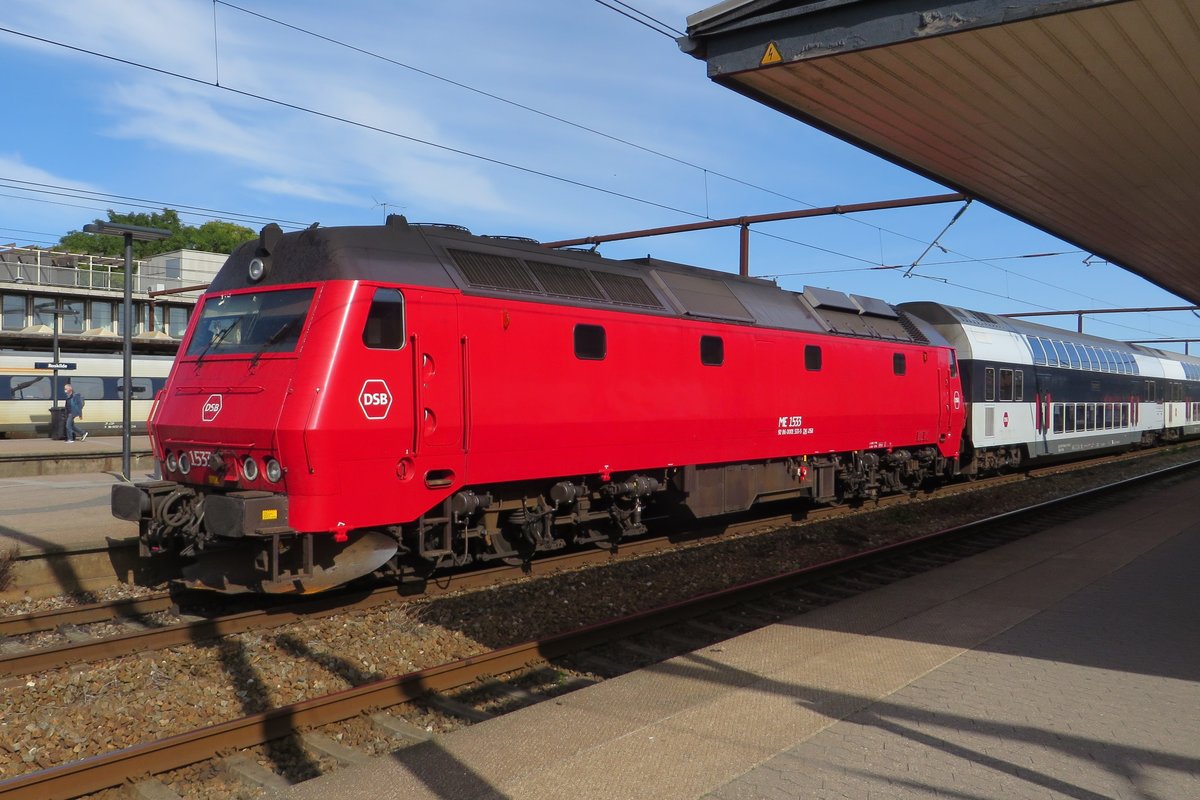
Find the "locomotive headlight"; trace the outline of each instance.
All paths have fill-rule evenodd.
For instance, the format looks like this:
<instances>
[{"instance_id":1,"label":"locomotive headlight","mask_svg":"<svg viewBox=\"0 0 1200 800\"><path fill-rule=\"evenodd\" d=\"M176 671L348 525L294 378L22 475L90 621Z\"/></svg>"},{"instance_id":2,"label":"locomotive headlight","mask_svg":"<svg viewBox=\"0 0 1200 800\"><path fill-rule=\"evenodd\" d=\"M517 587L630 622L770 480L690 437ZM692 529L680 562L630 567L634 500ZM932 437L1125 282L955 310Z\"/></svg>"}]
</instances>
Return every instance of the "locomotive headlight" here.
<instances>
[{"instance_id":1,"label":"locomotive headlight","mask_svg":"<svg viewBox=\"0 0 1200 800\"><path fill-rule=\"evenodd\" d=\"M262 279L266 270L266 264L262 258L255 257L248 263L248 277L250 281L256 282Z\"/></svg>"},{"instance_id":2,"label":"locomotive headlight","mask_svg":"<svg viewBox=\"0 0 1200 800\"><path fill-rule=\"evenodd\" d=\"M265 463L265 471L266 477L270 482L275 483L279 482L282 477L282 468L278 461L272 458L268 458Z\"/></svg>"},{"instance_id":3,"label":"locomotive headlight","mask_svg":"<svg viewBox=\"0 0 1200 800\"><path fill-rule=\"evenodd\" d=\"M178 463L178 469L183 475L187 475L190 471L191 467L191 463L187 453L184 453L179 456Z\"/></svg>"},{"instance_id":4,"label":"locomotive headlight","mask_svg":"<svg viewBox=\"0 0 1200 800\"><path fill-rule=\"evenodd\" d=\"M251 482L256 480L259 475L259 466L256 460L252 457L246 457L242 464L242 469L243 475L246 480Z\"/></svg>"},{"instance_id":5,"label":"locomotive headlight","mask_svg":"<svg viewBox=\"0 0 1200 800\"><path fill-rule=\"evenodd\" d=\"M167 452L165 463L167 470L172 471L176 471L179 466L179 461L177 455L172 452Z\"/></svg>"}]
</instances>

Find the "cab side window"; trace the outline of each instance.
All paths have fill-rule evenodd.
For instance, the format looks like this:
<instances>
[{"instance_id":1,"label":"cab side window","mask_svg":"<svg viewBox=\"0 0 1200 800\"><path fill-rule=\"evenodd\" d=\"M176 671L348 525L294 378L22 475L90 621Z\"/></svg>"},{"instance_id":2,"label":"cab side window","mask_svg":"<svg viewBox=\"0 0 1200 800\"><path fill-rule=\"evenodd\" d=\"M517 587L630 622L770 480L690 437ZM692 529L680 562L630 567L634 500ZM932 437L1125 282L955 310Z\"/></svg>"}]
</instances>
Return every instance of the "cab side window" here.
<instances>
[{"instance_id":1,"label":"cab side window","mask_svg":"<svg viewBox=\"0 0 1200 800\"><path fill-rule=\"evenodd\" d=\"M821 371L823 364L823 359L821 347L816 345L806 345L804 351L805 369L809 371Z\"/></svg>"},{"instance_id":2,"label":"cab side window","mask_svg":"<svg viewBox=\"0 0 1200 800\"><path fill-rule=\"evenodd\" d=\"M723 338L716 336L702 335L700 339L700 357L702 365L709 366L719 366L723 365L724 359L724 351Z\"/></svg>"},{"instance_id":3,"label":"cab side window","mask_svg":"<svg viewBox=\"0 0 1200 800\"><path fill-rule=\"evenodd\" d=\"M403 348L405 343L405 317L404 298L398 290L387 288L377 288L375 292L362 334L363 343L367 348L399 350Z\"/></svg>"},{"instance_id":4,"label":"cab side window","mask_svg":"<svg viewBox=\"0 0 1200 800\"><path fill-rule=\"evenodd\" d=\"M606 331L602 326L586 324L577 324L574 329L574 350L577 358L583 360L603 360L606 356L607 347L606 342Z\"/></svg>"}]
</instances>

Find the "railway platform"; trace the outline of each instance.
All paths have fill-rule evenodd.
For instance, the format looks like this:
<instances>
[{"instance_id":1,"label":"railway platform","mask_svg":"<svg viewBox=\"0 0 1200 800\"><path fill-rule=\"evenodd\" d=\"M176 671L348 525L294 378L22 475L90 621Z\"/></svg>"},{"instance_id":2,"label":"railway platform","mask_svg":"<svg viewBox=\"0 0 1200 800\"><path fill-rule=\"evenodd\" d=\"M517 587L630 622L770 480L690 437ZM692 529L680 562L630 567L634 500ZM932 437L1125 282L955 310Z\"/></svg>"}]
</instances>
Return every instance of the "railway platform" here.
<instances>
[{"instance_id":1,"label":"railway platform","mask_svg":"<svg viewBox=\"0 0 1200 800\"><path fill-rule=\"evenodd\" d=\"M69 443L65 441L45 438L0 439L0 478L43 476L97 472L120 471L122 464L122 436L89 435L86 439ZM148 470L155 468L148 435L131 436L131 470Z\"/></svg>"},{"instance_id":2,"label":"railway platform","mask_svg":"<svg viewBox=\"0 0 1200 800\"><path fill-rule=\"evenodd\" d=\"M111 485L122 480L122 437L91 437L75 443L44 439L0 440L0 555L18 558L18 572L44 553L75 558L75 565L69 569L60 562L33 567L38 578L26 576L21 580L30 582L25 591L32 595L78 590L110 582L114 568L107 550L112 541L137 540L137 524L113 518L110 508ZM147 436L131 438L131 479L141 481L151 476L155 468ZM16 599L11 592L0 590L0 600ZM89 565L91 560L97 561L95 575Z\"/></svg>"},{"instance_id":3,"label":"railway platform","mask_svg":"<svg viewBox=\"0 0 1200 800\"><path fill-rule=\"evenodd\" d=\"M540 800L544 798L758 800L762 798L1012 799L1017 800L1135 798L1158 800L1200 797L1200 630L1196 567L1200 562L1200 478L1165 488L1147 488L1140 499L934 571L582 690L290 788L280 796L297 799L406 797L410 800Z\"/></svg>"}]
</instances>

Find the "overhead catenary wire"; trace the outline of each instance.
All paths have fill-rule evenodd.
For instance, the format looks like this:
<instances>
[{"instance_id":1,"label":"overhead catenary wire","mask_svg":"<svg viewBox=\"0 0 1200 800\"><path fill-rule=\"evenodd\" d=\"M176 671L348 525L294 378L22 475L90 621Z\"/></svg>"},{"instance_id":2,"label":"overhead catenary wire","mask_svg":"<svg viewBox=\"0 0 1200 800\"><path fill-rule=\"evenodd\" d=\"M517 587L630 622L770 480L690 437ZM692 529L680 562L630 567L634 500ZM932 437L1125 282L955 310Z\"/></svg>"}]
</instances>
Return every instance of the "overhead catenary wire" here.
<instances>
[{"instance_id":1,"label":"overhead catenary wire","mask_svg":"<svg viewBox=\"0 0 1200 800\"><path fill-rule=\"evenodd\" d=\"M124 195L100 192L93 190L42 183L0 176L0 187L80 199L94 199L98 201L119 200L149 208L161 209L169 207L183 214L191 214L197 216L217 215L216 218L245 222L262 223L275 222L282 225L298 227L307 227L310 223L241 213L188 205L158 201Z\"/></svg>"},{"instance_id":2,"label":"overhead catenary wire","mask_svg":"<svg viewBox=\"0 0 1200 800\"><path fill-rule=\"evenodd\" d=\"M619 0L611 0L616 4L628 9L630 13L617 8L606 0L594 0L599 4L609 9L674 40L677 37L686 35L632 6Z\"/></svg>"}]
</instances>

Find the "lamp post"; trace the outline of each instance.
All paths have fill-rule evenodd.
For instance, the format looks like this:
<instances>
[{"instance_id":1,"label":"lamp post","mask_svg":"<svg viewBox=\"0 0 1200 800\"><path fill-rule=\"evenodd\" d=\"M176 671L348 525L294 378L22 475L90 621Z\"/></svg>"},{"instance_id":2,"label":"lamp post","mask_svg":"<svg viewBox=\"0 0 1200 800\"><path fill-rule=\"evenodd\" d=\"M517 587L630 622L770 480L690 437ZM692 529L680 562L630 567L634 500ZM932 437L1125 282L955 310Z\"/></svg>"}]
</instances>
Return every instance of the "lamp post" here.
<instances>
[{"instance_id":1,"label":"lamp post","mask_svg":"<svg viewBox=\"0 0 1200 800\"><path fill-rule=\"evenodd\" d=\"M122 436L122 473L125 480L131 480L131 409L132 387L132 331L133 327L132 312L132 243L134 239L149 241L167 239L173 234L165 229L98 221L84 225L83 231L94 234L124 236L124 297L123 306L124 320L123 343Z\"/></svg>"}]
</instances>

